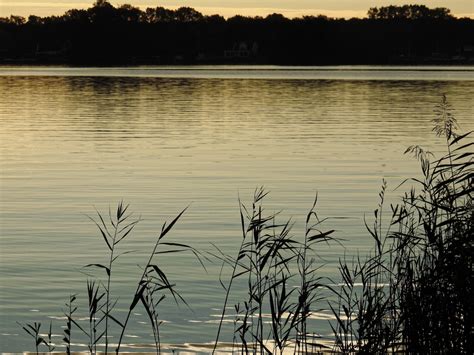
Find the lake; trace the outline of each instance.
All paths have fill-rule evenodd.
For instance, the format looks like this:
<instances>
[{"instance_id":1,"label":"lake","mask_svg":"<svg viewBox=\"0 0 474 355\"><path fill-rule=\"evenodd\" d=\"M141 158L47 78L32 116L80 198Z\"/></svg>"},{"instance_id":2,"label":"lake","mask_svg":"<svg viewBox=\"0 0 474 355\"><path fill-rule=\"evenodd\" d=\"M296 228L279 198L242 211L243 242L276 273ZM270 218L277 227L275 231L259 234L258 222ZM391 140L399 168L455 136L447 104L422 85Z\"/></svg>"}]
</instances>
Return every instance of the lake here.
<instances>
[{"instance_id":1,"label":"lake","mask_svg":"<svg viewBox=\"0 0 474 355\"><path fill-rule=\"evenodd\" d=\"M383 178L388 182L387 201L392 204L412 183L397 188L406 178L421 176L418 162L403 153L408 146L418 144L440 155L446 150L443 140L432 133L433 109L445 93L463 132L474 130L474 67L208 67L185 67L79 68L57 67L0 67L0 204L1 256L0 293L0 350L5 353L33 350L33 343L15 322L41 321L45 332L52 320L55 341L61 343L64 305L71 293L78 293L80 306L86 302L87 263L107 263L107 246L88 216L95 216L95 209L106 214L122 200L130 205L129 209L142 218L134 232L120 247L122 251L135 250L119 259L113 273L112 294L118 299L116 315L123 317L146 256L165 220L169 221L185 207L190 207L169 234L170 241L189 244L204 252L213 250L212 243L233 256L241 240L238 198L248 205L256 187L263 186L270 192L264 204L269 212L280 212L280 222L292 217L295 236L302 236L305 216L318 193L318 215L332 218L325 222L326 229L334 229L346 248L336 245L320 247L322 274L336 279L338 257L368 252L373 244L364 226L364 218L371 223ZM177 256L160 256L169 277L193 309L164 302L160 314L164 322L161 341L174 344L212 342L225 293L218 283L220 263L206 263L206 273L192 255ZM152 340L147 318L142 309L136 308L125 339L127 351L143 351ZM331 333L324 316L315 319L318 332L326 336ZM76 338L75 350L86 350L84 339ZM82 305L77 314L83 323L86 312ZM243 290L236 290L235 299L245 297ZM232 340L228 331L222 340ZM103 279L103 272L93 273Z\"/></svg>"}]
</instances>

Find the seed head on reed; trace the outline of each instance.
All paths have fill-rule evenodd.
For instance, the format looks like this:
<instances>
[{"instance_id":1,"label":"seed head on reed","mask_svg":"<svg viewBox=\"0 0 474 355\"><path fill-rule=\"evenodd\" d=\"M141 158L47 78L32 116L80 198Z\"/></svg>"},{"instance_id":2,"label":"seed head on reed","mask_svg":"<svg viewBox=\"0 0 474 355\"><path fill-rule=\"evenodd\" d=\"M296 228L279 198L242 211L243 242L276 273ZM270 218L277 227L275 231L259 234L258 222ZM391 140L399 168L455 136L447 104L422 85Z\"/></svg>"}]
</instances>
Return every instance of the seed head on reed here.
<instances>
[{"instance_id":1,"label":"seed head on reed","mask_svg":"<svg viewBox=\"0 0 474 355\"><path fill-rule=\"evenodd\" d=\"M435 117L432 121L434 126L433 129L437 136L444 136L449 141L454 134L455 138L455 130L459 128L456 119L453 114L452 106L448 103L447 98L443 93L441 102L435 106Z\"/></svg>"}]
</instances>

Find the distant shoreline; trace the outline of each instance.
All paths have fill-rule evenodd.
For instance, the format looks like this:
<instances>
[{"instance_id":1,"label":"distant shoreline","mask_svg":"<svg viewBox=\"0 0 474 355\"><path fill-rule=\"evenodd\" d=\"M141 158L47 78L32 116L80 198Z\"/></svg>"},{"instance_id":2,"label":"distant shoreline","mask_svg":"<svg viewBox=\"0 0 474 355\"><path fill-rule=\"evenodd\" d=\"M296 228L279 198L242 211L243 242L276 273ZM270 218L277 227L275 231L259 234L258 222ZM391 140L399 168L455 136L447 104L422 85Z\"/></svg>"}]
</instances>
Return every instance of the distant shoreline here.
<instances>
[{"instance_id":1,"label":"distant shoreline","mask_svg":"<svg viewBox=\"0 0 474 355\"><path fill-rule=\"evenodd\" d=\"M463 81L474 82L474 65L454 66L455 65L418 66L301 66L249 65L179 65L125 66L83 66L61 65L38 65L34 64L22 65L0 65L0 78L9 77L82 77L115 78L198 79L208 79L223 80L227 79L242 80L317 80L388 81L398 80L411 81Z\"/></svg>"},{"instance_id":2,"label":"distant shoreline","mask_svg":"<svg viewBox=\"0 0 474 355\"><path fill-rule=\"evenodd\" d=\"M235 16L227 19L219 15L206 16L189 7L172 10L161 7L148 8L144 11L131 5L114 6L104 0L100 0L87 10L71 9L61 16L43 17L31 16L27 19L19 16L0 17L0 64L23 65L127 66L142 65L279 65L283 66L384 65L474 65L474 20L469 18L455 18L446 7L431 9L420 5L393 6L368 9L367 18L339 19L320 15L289 19L277 13L262 17Z\"/></svg>"},{"instance_id":3,"label":"distant shoreline","mask_svg":"<svg viewBox=\"0 0 474 355\"><path fill-rule=\"evenodd\" d=\"M358 67L400 67L400 69L385 69L388 70L404 70L411 67L429 67L433 68L442 67L474 67L474 59L459 61L437 61L426 60L403 62L398 61L379 63L341 63L337 62L331 63L295 64L263 62L262 63L242 62L175 62L168 62L158 63L153 61L133 62L135 61L123 62L89 62L53 61L37 60L33 58L11 59L0 59L0 66L5 66L26 67L30 66L45 67L55 67L60 66L75 68L104 67L102 68L113 67L123 68L134 67L154 67L161 68L178 67L182 68L211 67L229 67L235 70L236 68L243 67L246 68L241 70L249 70L250 66L259 69L267 67L284 68L297 68L301 70L310 70L314 67L328 69L332 67L339 67L333 70L342 70L343 67L349 67L353 70Z\"/></svg>"}]
</instances>

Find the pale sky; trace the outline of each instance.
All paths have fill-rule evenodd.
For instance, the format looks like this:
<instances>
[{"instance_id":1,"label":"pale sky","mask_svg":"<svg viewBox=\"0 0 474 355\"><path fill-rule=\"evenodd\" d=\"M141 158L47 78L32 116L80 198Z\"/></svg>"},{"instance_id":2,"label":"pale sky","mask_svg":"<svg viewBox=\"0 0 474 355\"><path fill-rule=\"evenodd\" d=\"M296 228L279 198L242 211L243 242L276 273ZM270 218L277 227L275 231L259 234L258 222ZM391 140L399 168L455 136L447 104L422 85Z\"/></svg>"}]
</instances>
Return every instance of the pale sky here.
<instances>
[{"instance_id":1,"label":"pale sky","mask_svg":"<svg viewBox=\"0 0 474 355\"><path fill-rule=\"evenodd\" d=\"M183 6L189 6L207 15L218 14L228 17L238 14L253 16L257 15L264 16L271 13L281 13L289 18L305 15L316 15L321 14L333 17L365 17L368 9L375 6L400 5L413 3L425 5L429 7L449 7L454 15L460 17L466 16L474 19L474 0L433 0L429 1L421 0L160 0L111 0L110 2L115 6L123 4L130 4L141 8L161 6L174 9ZM0 0L0 16L20 15L26 17L31 14L42 16L53 15L61 15L70 8L89 8L95 0L88 1L82 0Z\"/></svg>"}]
</instances>

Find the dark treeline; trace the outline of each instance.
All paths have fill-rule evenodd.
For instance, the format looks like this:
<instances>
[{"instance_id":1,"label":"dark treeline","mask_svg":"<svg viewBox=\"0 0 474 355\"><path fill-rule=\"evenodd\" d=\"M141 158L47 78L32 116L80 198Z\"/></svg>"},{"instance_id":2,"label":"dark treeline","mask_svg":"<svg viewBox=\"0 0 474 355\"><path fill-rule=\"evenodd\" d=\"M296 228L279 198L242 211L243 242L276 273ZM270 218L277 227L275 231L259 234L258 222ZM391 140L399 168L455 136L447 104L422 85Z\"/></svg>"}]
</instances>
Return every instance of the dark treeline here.
<instances>
[{"instance_id":1,"label":"dark treeline","mask_svg":"<svg viewBox=\"0 0 474 355\"><path fill-rule=\"evenodd\" d=\"M189 64L236 63L298 65L339 64L397 64L472 63L474 59L474 19L456 18L445 8L430 9L422 5L390 6L370 9L366 18L340 19L323 16L305 16L301 18L289 19L280 14L271 14L264 18L236 16L226 19L218 15L206 16L188 6L173 10L161 7L142 9L128 5L116 7L103 0L98 0L91 8L83 10L71 9L61 16L41 17L36 16L0 18L0 63L53 63L90 65L95 64Z\"/></svg>"}]
</instances>

